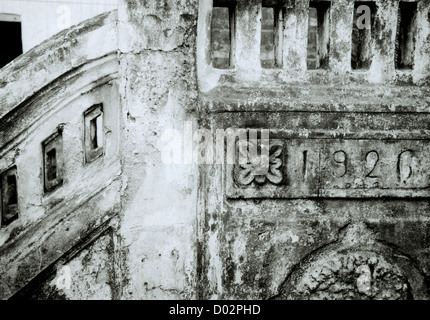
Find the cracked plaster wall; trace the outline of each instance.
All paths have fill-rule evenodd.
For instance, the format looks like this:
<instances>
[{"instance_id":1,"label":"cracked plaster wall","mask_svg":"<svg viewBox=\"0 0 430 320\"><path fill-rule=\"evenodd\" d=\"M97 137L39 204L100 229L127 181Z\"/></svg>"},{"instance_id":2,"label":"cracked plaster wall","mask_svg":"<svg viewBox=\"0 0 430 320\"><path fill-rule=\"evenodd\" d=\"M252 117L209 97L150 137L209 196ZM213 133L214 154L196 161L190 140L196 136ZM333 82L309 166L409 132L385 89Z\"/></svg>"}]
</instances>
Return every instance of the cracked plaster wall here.
<instances>
[{"instance_id":1,"label":"cracked plaster wall","mask_svg":"<svg viewBox=\"0 0 430 320\"><path fill-rule=\"evenodd\" d=\"M196 260L195 252L196 202L198 187L198 171L196 166L186 165L165 166L161 160L161 137L165 129L176 129L182 132L184 121L191 121L196 126L197 115L197 92L195 60L197 1L187 0L163 1L131 1L121 0L119 8L120 61L123 133L122 149L124 158L123 179L126 184L122 198L123 212L121 228L128 272L128 283L125 288L123 298L130 299L178 299L195 298Z\"/></svg>"},{"instance_id":2,"label":"cracked plaster wall","mask_svg":"<svg viewBox=\"0 0 430 320\"><path fill-rule=\"evenodd\" d=\"M183 130L184 121L191 121L193 125L212 129L233 127L252 128L270 127L277 139L287 139L295 136L305 140L323 136L330 139L342 139L358 137L377 140L382 131L393 139L410 135L417 139L426 139L428 124L428 87L385 85L376 88L363 81L355 92L354 82L345 81L345 87L337 87L343 74L330 73L324 87L300 83L288 86L280 79L269 78L244 85L240 80L246 75L246 63L240 61L238 78L226 76L220 82L203 67L199 79L204 85L198 89L197 68L206 57L198 45L197 32L198 2L190 0L157 1L153 0L120 0L117 19L118 77L113 83L114 99L118 105L118 151L113 155L112 176L106 192L99 194L75 213L90 217L95 202L100 206L101 220L115 215L113 238L105 236L83 248L82 252L64 264L72 269L78 280L74 291L61 293L59 297L74 298L95 297L129 299L193 299L200 298L223 299L318 298L426 298L430 261L428 251L430 203L425 199L380 198L368 199L292 199L263 197L252 199L233 199L227 196L225 186L226 174L222 166L164 165L161 160L161 134L167 129ZM333 64L335 70L345 71L345 50L343 36L338 36L336 46L343 52ZM297 30L299 42L303 40L302 20L288 26ZM297 51L285 64L299 66L294 57L303 56L298 46ZM244 55L252 37L243 35L241 51ZM336 11L351 4L347 1L339 0ZM403 264L393 258L396 253L409 262ZM417 77L423 80L427 75L425 65ZM207 93L206 81L218 87ZM345 23L345 17L333 17L338 24ZM44 283L49 293L53 278ZM25 284L26 279L20 279L14 289ZM258 21L257 15L250 15L247 21ZM391 278L381 280L381 270ZM10 95L11 106L18 97ZM368 284L374 278L378 288ZM80 219L80 226L84 228L86 219ZM208 2L201 1L204 13ZM254 76L259 77L260 69L256 67ZM293 69L302 76L303 69ZM368 246L368 250L360 251L361 246ZM329 282L337 278L335 286ZM391 78L390 70L384 76Z\"/></svg>"}]
</instances>

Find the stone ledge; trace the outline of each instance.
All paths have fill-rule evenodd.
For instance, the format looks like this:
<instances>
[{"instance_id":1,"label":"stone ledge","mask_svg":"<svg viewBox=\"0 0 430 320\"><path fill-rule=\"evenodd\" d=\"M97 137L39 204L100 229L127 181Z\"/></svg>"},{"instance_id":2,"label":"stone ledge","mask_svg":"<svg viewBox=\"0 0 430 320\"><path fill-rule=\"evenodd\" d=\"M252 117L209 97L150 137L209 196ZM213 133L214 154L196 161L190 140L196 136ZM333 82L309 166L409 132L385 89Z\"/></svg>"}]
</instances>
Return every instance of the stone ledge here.
<instances>
[{"instance_id":1,"label":"stone ledge","mask_svg":"<svg viewBox=\"0 0 430 320\"><path fill-rule=\"evenodd\" d=\"M414 86L352 86L290 85L282 85L278 86L266 85L245 86L238 84L220 86L207 93L200 93L200 99L202 106L202 111L211 113L234 112L293 112L297 111L308 112L347 112L358 113L362 112L371 113L430 113L430 88Z\"/></svg>"}]
</instances>

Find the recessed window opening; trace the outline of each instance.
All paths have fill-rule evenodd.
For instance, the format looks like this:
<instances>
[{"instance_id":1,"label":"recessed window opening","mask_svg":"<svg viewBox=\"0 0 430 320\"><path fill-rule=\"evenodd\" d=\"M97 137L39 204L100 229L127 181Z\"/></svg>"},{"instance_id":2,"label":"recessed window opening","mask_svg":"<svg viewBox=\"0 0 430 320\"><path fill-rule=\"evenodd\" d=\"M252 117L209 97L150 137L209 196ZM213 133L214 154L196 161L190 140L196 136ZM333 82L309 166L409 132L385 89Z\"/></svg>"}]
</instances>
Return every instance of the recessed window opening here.
<instances>
[{"instance_id":1,"label":"recessed window opening","mask_svg":"<svg viewBox=\"0 0 430 320\"><path fill-rule=\"evenodd\" d=\"M354 6L354 16L352 30L351 63L352 70L365 70L369 69L372 62L372 57L373 55L371 46L372 42L372 33L376 11L376 6L375 2L356 2Z\"/></svg>"},{"instance_id":2,"label":"recessed window opening","mask_svg":"<svg viewBox=\"0 0 430 320\"><path fill-rule=\"evenodd\" d=\"M13 205L17 204L17 198L16 181L16 177L15 175L11 175L7 177L8 195L7 201L7 205Z\"/></svg>"},{"instance_id":3,"label":"recessed window opening","mask_svg":"<svg viewBox=\"0 0 430 320\"><path fill-rule=\"evenodd\" d=\"M20 17L16 15L0 13L0 30L1 40L2 46L0 52L0 69L23 53L21 26Z\"/></svg>"},{"instance_id":4,"label":"recessed window opening","mask_svg":"<svg viewBox=\"0 0 430 320\"><path fill-rule=\"evenodd\" d=\"M8 225L14 221L18 218L18 195L17 188L16 167L13 167L0 175L1 193L1 207L0 214L1 212L0 226L4 227Z\"/></svg>"},{"instance_id":5,"label":"recessed window opening","mask_svg":"<svg viewBox=\"0 0 430 320\"><path fill-rule=\"evenodd\" d=\"M275 1L263 1L261 24L261 37L260 52L261 66L264 68L273 68L282 67L282 56L283 12L283 8Z\"/></svg>"},{"instance_id":6,"label":"recessed window opening","mask_svg":"<svg viewBox=\"0 0 430 320\"><path fill-rule=\"evenodd\" d=\"M396 68L399 69L412 69L414 62L415 40L417 32L417 2L407 2L401 1L399 4L399 9L398 13L397 26L395 58Z\"/></svg>"},{"instance_id":7,"label":"recessed window opening","mask_svg":"<svg viewBox=\"0 0 430 320\"><path fill-rule=\"evenodd\" d=\"M219 69L228 69L233 67L234 63L234 50L235 28L235 7L234 2L220 1L214 1L212 13L211 32L211 59L213 67Z\"/></svg>"},{"instance_id":8,"label":"recessed window opening","mask_svg":"<svg viewBox=\"0 0 430 320\"><path fill-rule=\"evenodd\" d=\"M58 130L60 131L54 134L42 143L44 159L44 188L45 192L49 192L55 189L63 183L63 148L62 131Z\"/></svg>"},{"instance_id":9,"label":"recessed window opening","mask_svg":"<svg viewBox=\"0 0 430 320\"><path fill-rule=\"evenodd\" d=\"M91 143L91 147L93 150L98 148L103 145L102 138L102 119L101 115L98 115L98 116L91 120L90 123L90 132L91 138L90 136Z\"/></svg>"},{"instance_id":10,"label":"recessed window opening","mask_svg":"<svg viewBox=\"0 0 430 320\"><path fill-rule=\"evenodd\" d=\"M324 69L328 68L329 64L330 34L330 13L331 1L311 1L309 9L308 36L308 46L307 63L308 69Z\"/></svg>"},{"instance_id":11,"label":"recessed window opening","mask_svg":"<svg viewBox=\"0 0 430 320\"><path fill-rule=\"evenodd\" d=\"M55 148L47 152L47 177L48 181L51 181L56 179L57 177L57 163L56 154L56 150Z\"/></svg>"},{"instance_id":12,"label":"recessed window opening","mask_svg":"<svg viewBox=\"0 0 430 320\"><path fill-rule=\"evenodd\" d=\"M85 160L87 163L92 161L103 154L104 150L104 146L103 121L103 104L99 104L93 106L87 110L84 114L85 138Z\"/></svg>"}]
</instances>

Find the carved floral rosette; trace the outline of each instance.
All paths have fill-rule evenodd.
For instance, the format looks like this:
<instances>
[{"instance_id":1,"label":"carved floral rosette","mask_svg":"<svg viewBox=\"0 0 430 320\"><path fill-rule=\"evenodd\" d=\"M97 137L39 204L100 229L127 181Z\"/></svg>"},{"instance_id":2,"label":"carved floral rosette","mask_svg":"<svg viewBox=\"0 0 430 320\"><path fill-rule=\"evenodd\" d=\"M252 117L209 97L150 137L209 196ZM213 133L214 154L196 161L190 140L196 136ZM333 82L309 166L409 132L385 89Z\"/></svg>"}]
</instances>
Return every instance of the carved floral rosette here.
<instances>
[{"instance_id":1,"label":"carved floral rosette","mask_svg":"<svg viewBox=\"0 0 430 320\"><path fill-rule=\"evenodd\" d=\"M260 185L264 185L268 183L275 185L281 184L284 179L282 168L284 164L283 161L284 145L283 141L277 140L273 140L269 142L268 160L267 157L267 152L263 152L264 147L259 140L258 144L255 139L244 142L238 142L237 147L239 156L234 167L234 176L236 184L242 187L248 187L253 184ZM247 159L246 163L241 163L240 159ZM257 152L251 153L252 148Z\"/></svg>"}]
</instances>

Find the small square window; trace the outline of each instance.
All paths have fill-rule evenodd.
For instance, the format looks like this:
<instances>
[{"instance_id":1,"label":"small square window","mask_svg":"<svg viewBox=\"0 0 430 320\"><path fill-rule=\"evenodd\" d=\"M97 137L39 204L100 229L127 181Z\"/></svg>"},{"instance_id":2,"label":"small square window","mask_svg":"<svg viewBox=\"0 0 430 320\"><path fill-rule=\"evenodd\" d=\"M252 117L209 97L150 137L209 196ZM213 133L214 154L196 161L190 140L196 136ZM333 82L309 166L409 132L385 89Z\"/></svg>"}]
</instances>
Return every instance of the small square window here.
<instances>
[{"instance_id":1,"label":"small square window","mask_svg":"<svg viewBox=\"0 0 430 320\"><path fill-rule=\"evenodd\" d=\"M104 150L104 141L103 118L103 108L102 103L94 106L89 109L84 113L85 125L85 159L87 163L92 161L103 154Z\"/></svg>"},{"instance_id":2,"label":"small square window","mask_svg":"<svg viewBox=\"0 0 430 320\"><path fill-rule=\"evenodd\" d=\"M16 166L0 174L1 192L1 217L0 226L6 226L18 218L18 194L17 189Z\"/></svg>"},{"instance_id":3,"label":"small square window","mask_svg":"<svg viewBox=\"0 0 430 320\"><path fill-rule=\"evenodd\" d=\"M45 192L50 192L63 183L63 144L61 131L53 135L43 142L44 166L44 178Z\"/></svg>"}]
</instances>

